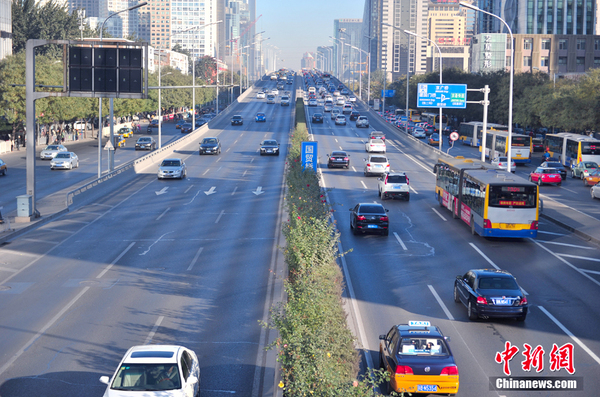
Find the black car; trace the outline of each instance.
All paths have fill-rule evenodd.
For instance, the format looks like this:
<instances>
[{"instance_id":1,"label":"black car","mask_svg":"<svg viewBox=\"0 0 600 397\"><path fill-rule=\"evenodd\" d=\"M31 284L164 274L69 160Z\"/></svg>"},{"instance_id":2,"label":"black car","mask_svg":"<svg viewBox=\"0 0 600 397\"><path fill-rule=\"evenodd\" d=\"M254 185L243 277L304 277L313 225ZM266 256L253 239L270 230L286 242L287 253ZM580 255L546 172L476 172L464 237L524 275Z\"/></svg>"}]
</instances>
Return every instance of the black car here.
<instances>
[{"instance_id":1,"label":"black car","mask_svg":"<svg viewBox=\"0 0 600 397\"><path fill-rule=\"evenodd\" d=\"M208 120L204 118L199 118L201 119L196 119L195 124L196 124L196 128L198 128L202 126L208 122Z\"/></svg>"},{"instance_id":2,"label":"black car","mask_svg":"<svg viewBox=\"0 0 600 397\"><path fill-rule=\"evenodd\" d=\"M135 150L152 150L156 149L156 141L151 137L139 137L135 145Z\"/></svg>"},{"instance_id":3,"label":"black car","mask_svg":"<svg viewBox=\"0 0 600 397\"><path fill-rule=\"evenodd\" d=\"M279 144L276 140L272 139L266 139L261 142L260 151L260 155L274 155L279 156Z\"/></svg>"},{"instance_id":4,"label":"black car","mask_svg":"<svg viewBox=\"0 0 600 397\"><path fill-rule=\"evenodd\" d=\"M231 125L243 125L243 119L241 115L234 115L231 120Z\"/></svg>"},{"instance_id":5,"label":"black car","mask_svg":"<svg viewBox=\"0 0 600 397\"><path fill-rule=\"evenodd\" d=\"M323 123L323 114L321 113L314 113L312 117L312 122L315 123Z\"/></svg>"},{"instance_id":6,"label":"black car","mask_svg":"<svg viewBox=\"0 0 600 397\"><path fill-rule=\"evenodd\" d=\"M352 122L353 121L357 120L360 115L361 114L357 111L353 110L354 111L351 111L349 118Z\"/></svg>"},{"instance_id":7,"label":"black car","mask_svg":"<svg viewBox=\"0 0 600 397\"><path fill-rule=\"evenodd\" d=\"M199 151L199 155L208 154L217 154L217 155L221 153L221 143L217 137L208 137L204 138L200 144Z\"/></svg>"},{"instance_id":8,"label":"black car","mask_svg":"<svg viewBox=\"0 0 600 397\"><path fill-rule=\"evenodd\" d=\"M556 168L560 174L562 180L566 180L567 175L567 171L565 167L561 162L557 161L544 161L540 166L540 167L545 168Z\"/></svg>"},{"instance_id":9,"label":"black car","mask_svg":"<svg viewBox=\"0 0 600 397\"><path fill-rule=\"evenodd\" d=\"M532 138L532 146L533 152L544 152L544 146L543 139L541 138Z\"/></svg>"},{"instance_id":10,"label":"black car","mask_svg":"<svg viewBox=\"0 0 600 397\"><path fill-rule=\"evenodd\" d=\"M191 133L193 131L192 124L190 123L185 123L181 125L181 132L184 133Z\"/></svg>"},{"instance_id":11,"label":"black car","mask_svg":"<svg viewBox=\"0 0 600 397\"><path fill-rule=\"evenodd\" d=\"M330 154L327 154L328 158L328 168L340 167L345 168L349 168L349 155L344 151L334 151Z\"/></svg>"},{"instance_id":12,"label":"black car","mask_svg":"<svg viewBox=\"0 0 600 397\"><path fill-rule=\"evenodd\" d=\"M381 204L371 203L360 203L350 209L350 228L354 235L361 233L378 233L388 237L389 231L389 219L387 213L389 210L385 209Z\"/></svg>"},{"instance_id":13,"label":"black car","mask_svg":"<svg viewBox=\"0 0 600 397\"><path fill-rule=\"evenodd\" d=\"M493 317L504 318L515 318L519 321L525 321L528 311L528 304L526 296L513 275L506 271L493 269L474 269L461 276L457 276L454 283L454 299L457 303L462 302L467 308L469 320L476 320L480 317L487 318Z\"/></svg>"}]
</instances>

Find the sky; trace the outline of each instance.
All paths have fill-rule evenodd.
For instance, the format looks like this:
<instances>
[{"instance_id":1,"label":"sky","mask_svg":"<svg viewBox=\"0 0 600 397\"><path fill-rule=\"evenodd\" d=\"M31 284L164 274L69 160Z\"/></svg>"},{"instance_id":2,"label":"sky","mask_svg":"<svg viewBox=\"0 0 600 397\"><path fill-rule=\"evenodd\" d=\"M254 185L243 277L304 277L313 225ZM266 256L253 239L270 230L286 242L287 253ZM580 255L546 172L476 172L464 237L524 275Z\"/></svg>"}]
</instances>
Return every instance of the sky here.
<instances>
[{"instance_id":1,"label":"sky","mask_svg":"<svg viewBox=\"0 0 600 397\"><path fill-rule=\"evenodd\" d=\"M305 52L316 52L317 46L332 46L329 36L333 36L333 19L354 18L362 19L364 8L364 0L256 0L256 16L261 16L256 23L255 28L256 33L264 31L263 38L271 38L263 42L277 47L281 50L277 64L277 68L283 67L299 71L302 57Z\"/></svg>"}]
</instances>

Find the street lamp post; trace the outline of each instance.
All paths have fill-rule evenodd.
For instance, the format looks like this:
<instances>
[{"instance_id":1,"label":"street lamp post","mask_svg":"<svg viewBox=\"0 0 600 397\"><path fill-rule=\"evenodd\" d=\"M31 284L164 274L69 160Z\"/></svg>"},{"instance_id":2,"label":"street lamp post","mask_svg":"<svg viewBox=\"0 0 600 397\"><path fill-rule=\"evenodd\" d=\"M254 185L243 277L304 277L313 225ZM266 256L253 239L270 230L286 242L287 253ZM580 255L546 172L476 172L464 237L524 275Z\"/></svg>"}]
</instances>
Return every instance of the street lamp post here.
<instances>
[{"instance_id":1,"label":"street lamp post","mask_svg":"<svg viewBox=\"0 0 600 397\"><path fill-rule=\"evenodd\" d=\"M428 38L407 30L404 30L404 33L417 37L424 39L432 43L437 49L439 53L439 61L440 59L439 68L439 84L442 85L442 69L443 71L442 62L442 55L440 47L433 41ZM440 106L439 111L439 147L440 153L442 150L442 109ZM432 55L432 71L434 68L434 59ZM416 51L416 41L415 43L415 53ZM408 84L407 87L408 90Z\"/></svg>"},{"instance_id":2,"label":"street lamp post","mask_svg":"<svg viewBox=\"0 0 600 397\"><path fill-rule=\"evenodd\" d=\"M489 15L498 19L505 25L509 33L511 45L510 70L510 86L508 116L508 138L507 147L508 166L507 168L508 172L512 172L512 153L511 149L512 141L512 116L513 92L514 70L514 40L512 31L506 21L500 17L496 15L470 4L461 1L458 5ZM482 132L485 134L488 132L484 131Z\"/></svg>"},{"instance_id":3,"label":"street lamp post","mask_svg":"<svg viewBox=\"0 0 600 397\"><path fill-rule=\"evenodd\" d=\"M358 51L360 51L360 63L362 66L362 55L363 51L367 56L368 62L368 82L370 87L370 54L367 52L357 47L353 46L350 47L353 48ZM361 70L359 84L359 97L362 101L362 67L361 65ZM370 94L370 89L369 92Z\"/></svg>"},{"instance_id":4,"label":"street lamp post","mask_svg":"<svg viewBox=\"0 0 600 397\"><path fill-rule=\"evenodd\" d=\"M101 165L102 153L102 149L101 145L102 139L103 122L102 117L102 96L99 99L99 118L98 141L98 178L100 178L102 173ZM100 43L103 39L103 35L104 27L107 21L111 18L121 13L133 10L139 8L148 4L147 2L143 2L113 13L108 16L103 22L100 29ZM114 121L112 117L110 119L110 136L111 144L113 141ZM110 98L110 111L112 116L113 102L113 98ZM109 169L111 166L111 160L112 158L111 151L109 151Z\"/></svg>"}]
</instances>

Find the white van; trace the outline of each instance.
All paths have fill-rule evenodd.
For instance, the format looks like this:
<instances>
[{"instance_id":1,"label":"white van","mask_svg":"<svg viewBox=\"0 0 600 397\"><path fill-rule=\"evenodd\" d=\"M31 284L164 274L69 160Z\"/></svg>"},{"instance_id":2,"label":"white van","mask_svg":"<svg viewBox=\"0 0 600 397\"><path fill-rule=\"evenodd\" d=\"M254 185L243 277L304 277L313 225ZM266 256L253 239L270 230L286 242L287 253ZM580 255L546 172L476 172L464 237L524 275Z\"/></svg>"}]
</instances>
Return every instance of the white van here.
<instances>
[{"instance_id":1,"label":"white van","mask_svg":"<svg viewBox=\"0 0 600 397\"><path fill-rule=\"evenodd\" d=\"M316 95L316 88L311 86L311 87L308 88L309 95L311 93L315 93Z\"/></svg>"}]
</instances>

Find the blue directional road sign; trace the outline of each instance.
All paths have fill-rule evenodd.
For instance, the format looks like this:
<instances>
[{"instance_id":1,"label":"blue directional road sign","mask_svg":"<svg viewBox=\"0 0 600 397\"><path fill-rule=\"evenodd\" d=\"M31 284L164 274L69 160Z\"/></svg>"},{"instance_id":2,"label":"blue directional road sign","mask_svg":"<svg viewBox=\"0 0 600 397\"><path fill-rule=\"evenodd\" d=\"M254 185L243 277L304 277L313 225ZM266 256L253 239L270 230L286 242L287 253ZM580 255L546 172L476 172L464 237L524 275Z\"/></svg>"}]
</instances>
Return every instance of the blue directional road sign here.
<instances>
[{"instance_id":1,"label":"blue directional road sign","mask_svg":"<svg viewBox=\"0 0 600 397\"><path fill-rule=\"evenodd\" d=\"M417 103L417 107L434 108L462 109L466 108L467 85L463 84L418 84Z\"/></svg>"},{"instance_id":2,"label":"blue directional road sign","mask_svg":"<svg viewBox=\"0 0 600 397\"><path fill-rule=\"evenodd\" d=\"M312 141L310 142L302 142L301 147L301 156L302 170L311 169L316 172L317 170L317 141Z\"/></svg>"},{"instance_id":3,"label":"blue directional road sign","mask_svg":"<svg viewBox=\"0 0 600 397\"><path fill-rule=\"evenodd\" d=\"M395 90L382 90L382 97L391 98L393 98L395 94Z\"/></svg>"}]
</instances>

